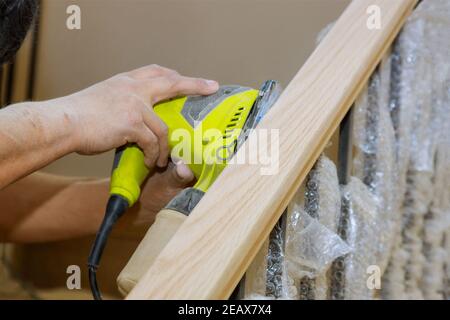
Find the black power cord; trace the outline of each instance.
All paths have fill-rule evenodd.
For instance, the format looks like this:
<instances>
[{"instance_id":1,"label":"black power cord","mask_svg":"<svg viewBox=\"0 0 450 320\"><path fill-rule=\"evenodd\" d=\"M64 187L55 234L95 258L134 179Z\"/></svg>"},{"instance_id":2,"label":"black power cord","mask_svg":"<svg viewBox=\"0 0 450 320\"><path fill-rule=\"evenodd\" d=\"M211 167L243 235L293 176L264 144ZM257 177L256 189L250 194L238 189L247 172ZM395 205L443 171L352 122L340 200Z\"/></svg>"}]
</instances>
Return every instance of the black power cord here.
<instances>
[{"instance_id":1,"label":"black power cord","mask_svg":"<svg viewBox=\"0 0 450 320\"><path fill-rule=\"evenodd\" d=\"M102 297L97 283L96 274L97 268L93 266L88 266L89 282L92 294L94 299L97 300L102 300Z\"/></svg>"},{"instance_id":2,"label":"black power cord","mask_svg":"<svg viewBox=\"0 0 450 320\"><path fill-rule=\"evenodd\" d=\"M102 299L100 291L97 284L96 273L105 247L109 236L115 223L125 212L128 208L128 203L126 199L118 195L112 195L109 199L107 205L104 219L98 231L89 256L88 261L89 281L92 293L95 300L100 300Z\"/></svg>"}]
</instances>

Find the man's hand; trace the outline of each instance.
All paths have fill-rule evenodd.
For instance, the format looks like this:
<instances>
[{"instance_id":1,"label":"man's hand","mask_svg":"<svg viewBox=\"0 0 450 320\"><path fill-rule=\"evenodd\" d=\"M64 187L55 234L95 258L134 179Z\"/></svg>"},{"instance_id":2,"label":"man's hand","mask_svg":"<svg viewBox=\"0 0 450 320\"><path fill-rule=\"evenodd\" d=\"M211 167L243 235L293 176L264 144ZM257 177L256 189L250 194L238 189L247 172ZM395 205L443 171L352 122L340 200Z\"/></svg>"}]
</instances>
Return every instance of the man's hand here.
<instances>
[{"instance_id":1,"label":"man's hand","mask_svg":"<svg viewBox=\"0 0 450 320\"><path fill-rule=\"evenodd\" d=\"M164 208L167 203L183 189L192 185L194 181L194 176L190 169L185 164L180 161L174 163L170 162L167 168L155 170L147 180L142 187L142 191L140 199L136 206L130 209L119 221L120 226L126 226L145 223L152 223L157 213Z\"/></svg>"},{"instance_id":2,"label":"man's hand","mask_svg":"<svg viewBox=\"0 0 450 320\"><path fill-rule=\"evenodd\" d=\"M59 103L65 107L69 116L73 121L74 127L75 151L81 154L97 154L121 146L127 143L135 143L144 151L146 164L150 169L155 164L160 167L166 166L168 157L167 127L158 117L153 110L153 105L163 100L182 95L206 95L214 93L218 88L217 82L203 79L185 77L180 75L175 71L156 65L152 65L118 75L72 95L59 99Z\"/></svg>"},{"instance_id":3,"label":"man's hand","mask_svg":"<svg viewBox=\"0 0 450 320\"><path fill-rule=\"evenodd\" d=\"M127 73L120 74L77 93L64 97L42 102L26 102L8 106L0 110L0 141L2 141L0 163L0 189L21 178L72 152L83 154L97 154L130 143L136 143L144 152L146 165L151 169L156 165L163 168L167 163L168 156L167 127L155 113L152 107L157 102L180 95L208 95L218 90L218 82L201 79L184 77L173 71L153 64Z\"/></svg>"},{"instance_id":4,"label":"man's hand","mask_svg":"<svg viewBox=\"0 0 450 320\"><path fill-rule=\"evenodd\" d=\"M0 138L2 142L0 162L0 189L1 211L9 214L0 215L0 241L13 241L32 242L65 239L95 233L103 217L109 182L105 179L101 180L66 178L36 173L24 179L19 179L72 152L84 154L97 154L130 143L135 143L143 149L147 166L151 169L155 164L160 167L155 170L144 185L141 199L138 206L127 214L133 223L153 220L154 216L168 201L193 180L193 175L186 166L169 164L166 168L168 156L167 128L154 112L152 107L157 102L180 95L205 95L214 93L219 88L216 81L184 77L172 70L153 65L119 75L72 95L44 102L27 102L9 106L0 110Z\"/></svg>"}]
</instances>

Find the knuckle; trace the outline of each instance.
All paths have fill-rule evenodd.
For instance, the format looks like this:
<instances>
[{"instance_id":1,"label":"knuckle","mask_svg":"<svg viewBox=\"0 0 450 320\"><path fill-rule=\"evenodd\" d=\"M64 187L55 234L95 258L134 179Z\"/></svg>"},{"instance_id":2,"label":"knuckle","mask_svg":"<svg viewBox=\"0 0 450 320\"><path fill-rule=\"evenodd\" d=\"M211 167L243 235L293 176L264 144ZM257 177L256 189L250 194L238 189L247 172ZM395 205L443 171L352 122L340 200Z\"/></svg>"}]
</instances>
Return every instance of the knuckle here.
<instances>
[{"instance_id":1,"label":"knuckle","mask_svg":"<svg viewBox=\"0 0 450 320\"><path fill-rule=\"evenodd\" d=\"M169 83L171 84L175 84L179 82L180 80L180 76L176 74L168 74L166 78Z\"/></svg>"},{"instance_id":2,"label":"knuckle","mask_svg":"<svg viewBox=\"0 0 450 320\"><path fill-rule=\"evenodd\" d=\"M149 67L150 69L166 73L168 75L179 75L178 72L172 69L165 67L162 66L157 64L151 64Z\"/></svg>"},{"instance_id":3,"label":"knuckle","mask_svg":"<svg viewBox=\"0 0 450 320\"><path fill-rule=\"evenodd\" d=\"M148 157L145 157L144 160L145 165L148 167L152 167L155 161Z\"/></svg>"},{"instance_id":4,"label":"knuckle","mask_svg":"<svg viewBox=\"0 0 450 320\"><path fill-rule=\"evenodd\" d=\"M146 157L148 162L153 165L157 160L159 155L159 154L158 150L151 149L146 153Z\"/></svg>"},{"instance_id":5,"label":"knuckle","mask_svg":"<svg viewBox=\"0 0 450 320\"><path fill-rule=\"evenodd\" d=\"M198 87L204 87L206 86L206 82L202 79L198 79L198 78L194 80L194 84Z\"/></svg>"},{"instance_id":6,"label":"knuckle","mask_svg":"<svg viewBox=\"0 0 450 320\"><path fill-rule=\"evenodd\" d=\"M150 64L148 67L149 69L154 70L161 70L162 68L160 65L156 64Z\"/></svg>"},{"instance_id":7,"label":"knuckle","mask_svg":"<svg viewBox=\"0 0 450 320\"><path fill-rule=\"evenodd\" d=\"M142 124L143 122L143 117L141 112L136 108L131 107L126 110L126 118L129 125L129 126L134 127L135 127Z\"/></svg>"},{"instance_id":8,"label":"knuckle","mask_svg":"<svg viewBox=\"0 0 450 320\"><path fill-rule=\"evenodd\" d=\"M110 78L109 80L115 81L119 81L124 78L128 77L128 73L126 72L121 72L123 73L119 73Z\"/></svg>"},{"instance_id":9,"label":"knuckle","mask_svg":"<svg viewBox=\"0 0 450 320\"><path fill-rule=\"evenodd\" d=\"M147 137L147 141L149 146L154 146L158 144L158 140L156 136L154 135L148 134L146 135Z\"/></svg>"},{"instance_id":10,"label":"knuckle","mask_svg":"<svg viewBox=\"0 0 450 320\"><path fill-rule=\"evenodd\" d=\"M145 157L144 162L147 167L152 167L153 165L152 161L149 160L151 159L146 158Z\"/></svg>"},{"instance_id":11,"label":"knuckle","mask_svg":"<svg viewBox=\"0 0 450 320\"><path fill-rule=\"evenodd\" d=\"M115 79L119 82L129 82L131 80L130 73L126 72L128 73L121 73L115 76L114 79Z\"/></svg>"},{"instance_id":12,"label":"knuckle","mask_svg":"<svg viewBox=\"0 0 450 320\"><path fill-rule=\"evenodd\" d=\"M133 94L127 93L122 96L122 100L121 103L122 103L124 107L126 107L128 111L132 112L139 113L142 107L142 103L138 98L137 96Z\"/></svg>"},{"instance_id":13,"label":"knuckle","mask_svg":"<svg viewBox=\"0 0 450 320\"><path fill-rule=\"evenodd\" d=\"M167 77L169 83L169 87L171 91L178 92L182 86L183 85L183 81L182 81L181 77L174 75Z\"/></svg>"},{"instance_id":14,"label":"knuckle","mask_svg":"<svg viewBox=\"0 0 450 320\"><path fill-rule=\"evenodd\" d=\"M147 153L144 158L144 161L147 166L150 167L154 166L156 161L157 161L158 155L158 153L154 152L150 152L152 153Z\"/></svg>"},{"instance_id":15,"label":"knuckle","mask_svg":"<svg viewBox=\"0 0 450 320\"><path fill-rule=\"evenodd\" d=\"M164 138L166 138L168 134L169 130L167 125L163 122L162 121L159 131L160 131L160 135Z\"/></svg>"},{"instance_id":16,"label":"knuckle","mask_svg":"<svg viewBox=\"0 0 450 320\"><path fill-rule=\"evenodd\" d=\"M125 84L125 88L128 92L129 91L136 93L140 92L141 88L141 82L130 78L129 79Z\"/></svg>"},{"instance_id":17,"label":"knuckle","mask_svg":"<svg viewBox=\"0 0 450 320\"><path fill-rule=\"evenodd\" d=\"M138 82L136 81L127 74L119 74L121 75L117 75L114 79L114 83L113 85L115 89L122 91L131 92L129 91L133 92L138 90Z\"/></svg>"},{"instance_id":18,"label":"knuckle","mask_svg":"<svg viewBox=\"0 0 450 320\"><path fill-rule=\"evenodd\" d=\"M181 75L175 70L171 69L167 69L168 73L169 76L178 77Z\"/></svg>"}]
</instances>

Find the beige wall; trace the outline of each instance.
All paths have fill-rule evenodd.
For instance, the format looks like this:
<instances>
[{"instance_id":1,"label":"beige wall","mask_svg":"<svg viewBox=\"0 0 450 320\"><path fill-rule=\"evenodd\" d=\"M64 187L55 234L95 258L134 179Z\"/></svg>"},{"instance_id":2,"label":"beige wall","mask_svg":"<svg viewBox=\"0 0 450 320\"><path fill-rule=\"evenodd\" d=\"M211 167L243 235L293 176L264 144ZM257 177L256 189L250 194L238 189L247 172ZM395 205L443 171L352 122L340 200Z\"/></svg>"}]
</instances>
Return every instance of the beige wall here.
<instances>
[{"instance_id":1,"label":"beige wall","mask_svg":"<svg viewBox=\"0 0 450 320\"><path fill-rule=\"evenodd\" d=\"M285 86L313 50L316 36L319 31L339 16L350 0L77 0L44 0L41 24L41 37L37 72L36 99L47 99L71 93L117 73L151 63L156 63L174 68L185 74L217 79L222 83L232 83L258 87L265 79L277 79ZM46 171L63 174L78 175L105 176L109 174L112 160L112 153L91 157L71 155L49 166ZM70 31L65 27L67 5L76 3L82 8L82 30Z\"/></svg>"}]
</instances>

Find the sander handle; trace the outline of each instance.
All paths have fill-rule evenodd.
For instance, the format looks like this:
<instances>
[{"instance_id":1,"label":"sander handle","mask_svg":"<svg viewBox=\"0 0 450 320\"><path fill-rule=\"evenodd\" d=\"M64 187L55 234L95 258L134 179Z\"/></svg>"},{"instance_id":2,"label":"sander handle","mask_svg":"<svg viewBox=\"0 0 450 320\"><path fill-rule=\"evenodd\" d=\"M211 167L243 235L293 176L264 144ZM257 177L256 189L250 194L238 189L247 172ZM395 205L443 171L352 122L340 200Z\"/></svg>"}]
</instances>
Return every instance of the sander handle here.
<instances>
[{"instance_id":1,"label":"sander handle","mask_svg":"<svg viewBox=\"0 0 450 320\"><path fill-rule=\"evenodd\" d=\"M159 254L167 244L182 224L187 219L186 215L175 210L164 208L156 216L155 220L140 243L128 262L117 278L117 283L120 293L125 296L130 292L153 263Z\"/></svg>"}]
</instances>

